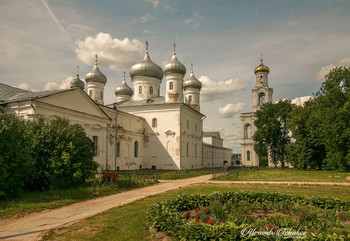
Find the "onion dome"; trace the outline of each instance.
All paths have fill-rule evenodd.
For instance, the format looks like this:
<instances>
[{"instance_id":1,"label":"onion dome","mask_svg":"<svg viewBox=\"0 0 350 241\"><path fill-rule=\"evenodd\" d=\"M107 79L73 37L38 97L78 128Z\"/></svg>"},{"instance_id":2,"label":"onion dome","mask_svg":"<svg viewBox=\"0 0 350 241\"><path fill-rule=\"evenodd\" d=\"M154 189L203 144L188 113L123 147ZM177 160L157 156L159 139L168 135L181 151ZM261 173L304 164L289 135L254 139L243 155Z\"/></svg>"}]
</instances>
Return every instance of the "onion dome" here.
<instances>
[{"instance_id":1,"label":"onion dome","mask_svg":"<svg viewBox=\"0 0 350 241\"><path fill-rule=\"evenodd\" d=\"M254 73L261 72L265 72L269 73L270 71L269 67L268 67L263 64L263 59L261 55L261 61L259 66L255 68Z\"/></svg>"},{"instance_id":2,"label":"onion dome","mask_svg":"<svg viewBox=\"0 0 350 241\"><path fill-rule=\"evenodd\" d=\"M162 68L153 62L151 60L148 53L148 41L146 41L146 53L144 59L140 62L134 65L130 68L130 77L133 78L137 76L143 76L154 77L160 80L162 80L163 76L163 73Z\"/></svg>"},{"instance_id":3,"label":"onion dome","mask_svg":"<svg viewBox=\"0 0 350 241\"><path fill-rule=\"evenodd\" d=\"M178 73L184 75L185 75L186 71L186 69L184 65L180 62L178 60L176 57L176 55L175 50L176 46L174 43L174 50L173 55L171 61L170 61L164 66L163 70L164 74L174 73Z\"/></svg>"},{"instance_id":4,"label":"onion dome","mask_svg":"<svg viewBox=\"0 0 350 241\"><path fill-rule=\"evenodd\" d=\"M85 79L86 83L90 82L97 82L101 83L105 85L107 81L107 79L105 75L100 71L97 65L97 55L95 55L95 64L94 68L90 72L86 74Z\"/></svg>"},{"instance_id":5,"label":"onion dome","mask_svg":"<svg viewBox=\"0 0 350 241\"><path fill-rule=\"evenodd\" d=\"M193 65L191 62L191 73L187 80L185 82L184 80L183 87L184 89L189 88L196 88L200 90L202 87L202 83L194 76L193 71Z\"/></svg>"},{"instance_id":6,"label":"onion dome","mask_svg":"<svg viewBox=\"0 0 350 241\"><path fill-rule=\"evenodd\" d=\"M70 81L70 88L79 88L84 89L85 85L83 81L81 79L80 81L79 74L79 65L77 65L77 78L74 79Z\"/></svg>"},{"instance_id":7,"label":"onion dome","mask_svg":"<svg viewBox=\"0 0 350 241\"><path fill-rule=\"evenodd\" d=\"M124 78L122 82L121 86L120 86L115 89L115 95L118 96L122 95L126 95L131 97L133 94L133 90L126 84L125 77L125 70L124 72Z\"/></svg>"}]
</instances>

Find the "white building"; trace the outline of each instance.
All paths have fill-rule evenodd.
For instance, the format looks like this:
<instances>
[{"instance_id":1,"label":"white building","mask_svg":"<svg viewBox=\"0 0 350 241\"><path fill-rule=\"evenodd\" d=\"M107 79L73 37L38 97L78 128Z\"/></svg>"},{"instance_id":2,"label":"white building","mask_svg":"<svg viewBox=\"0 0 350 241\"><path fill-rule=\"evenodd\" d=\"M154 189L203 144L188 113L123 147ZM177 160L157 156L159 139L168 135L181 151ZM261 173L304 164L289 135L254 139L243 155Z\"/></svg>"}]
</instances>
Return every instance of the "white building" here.
<instances>
[{"instance_id":1,"label":"white building","mask_svg":"<svg viewBox=\"0 0 350 241\"><path fill-rule=\"evenodd\" d=\"M232 166L235 164L231 162L232 153L232 149L227 148L223 147L223 140L220 136L219 132L203 132L203 165L206 167L213 167Z\"/></svg>"},{"instance_id":2,"label":"white building","mask_svg":"<svg viewBox=\"0 0 350 241\"><path fill-rule=\"evenodd\" d=\"M215 161L207 157L204 162L203 154L215 144L203 144L203 120L205 116L200 113L200 91L203 84L194 76L193 67L190 76L184 81L186 70L185 66L179 62L176 56L175 49L171 60L162 68L151 61L148 51L148 42L144 59L130 68L130 75L133 89L126 84L125 74L121 86L115 89L116 99L115 103L104 105L104 87L108 78L99 70L96 56L95 66L85 77L87 94L84 90L85 84L79 77L71 81L71 89L39 92L31 92L12 87L4 84L0 84L0 105L5 106L9 112L30 120L42 117L49 119L59 116L67 118L71 123L78 123L83 126L87 134L93 141L96 147L95 161L99 164L101 169L121 170L130 169L196 169L206 166L222 166L227 157L229 151L232 156L232 150L226 148L225 153L220 156L215 156ZM166 93L164 97L160 96L160 88L163 78L165 74ZM215 145L215 149L220 147ZM216 163L211 165L207 163Z\"/></svg>"},{"instance_id":3,"label":"white building","mask_svg":"<svg viewBox=\"0 0 350 241\"><path fill-rule=\"evenodd\" d=\"M261 105L268 102L272 102L273 98L273 89L268 87L268 75L270 71L269 67L268 67L263 64L263 60L261 57L261 61L259 66L255 68L254 72L256 76L256 86L252 91L253 103L252 112L246 113L241 113L241 158L243 166L259 166L259 157L254 150L253 136L256 130L254 123L255 119L255 112L259 109Z\"/></svg>"}]
</instances>

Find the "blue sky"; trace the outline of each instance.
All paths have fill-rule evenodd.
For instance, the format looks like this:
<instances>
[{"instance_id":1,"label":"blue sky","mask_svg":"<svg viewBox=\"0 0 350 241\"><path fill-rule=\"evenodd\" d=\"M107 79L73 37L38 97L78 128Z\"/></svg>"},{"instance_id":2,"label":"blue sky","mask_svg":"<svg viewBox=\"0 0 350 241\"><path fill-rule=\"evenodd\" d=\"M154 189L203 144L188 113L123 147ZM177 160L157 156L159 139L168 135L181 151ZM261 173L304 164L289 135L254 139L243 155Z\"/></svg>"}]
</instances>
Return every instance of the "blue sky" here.
<instances>
[{"instance_id":1,"label":"blue sky","mask_svg":"<svg viewBox=\"0 0 350 241\"><path fill-rule=\"evenodd\" d=\"M146 39L150 44L150 58L161 67L170 60L174 41L177 46L176 51L178 59L187 67L187 77L190 70L190 62L194 63L194 73L203 83L201 110L207 117L204 122L204 129L208 131L219 131L225 140L225 145L240 153L240 120L239 113L251 111L251 91L255 83L254 69L259 63L262 52L265 64L270 67L269 84L274 90L274 100L288 98L300 102L308 98L298 98L312 95L320 86L326 73L332 68L339 65L350 66L350 1L325 1L321 0L295 1L271 0L267 1L191 0L121 0L117 1L43 0L1 0L0 5L0 72L2 76L1 82L15 86L35 90L44 90L67 87L71 78L75 76L77 63L79 64L81 79L91 70L95 52L99 55L99 65L101 70L108 78L105 94L105 103L115 102L114 89L122 83L122 71L143 58ZM163 81L161 95L166 89ZM129 77L126 82L131 86Z\"/></svg>"}]
</instances>

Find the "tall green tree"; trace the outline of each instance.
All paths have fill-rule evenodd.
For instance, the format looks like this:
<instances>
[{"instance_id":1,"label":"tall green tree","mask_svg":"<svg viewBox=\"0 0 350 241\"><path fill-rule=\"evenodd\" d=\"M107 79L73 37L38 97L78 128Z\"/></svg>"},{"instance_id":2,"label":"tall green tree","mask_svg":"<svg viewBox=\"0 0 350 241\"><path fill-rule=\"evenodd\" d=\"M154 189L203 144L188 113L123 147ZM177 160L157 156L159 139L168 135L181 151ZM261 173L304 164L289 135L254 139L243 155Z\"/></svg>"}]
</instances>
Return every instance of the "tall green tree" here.
<instances>
[{"instance_id":1,"label":"tall green tree","mask_svg":"<svg viewBox=\"0 0 350 241\"><path fill-rule=\"evenodd\" d=\"M81 125L75 124L71 126L66 119L58 117L48 122L41 119L32 123L31 129L34 139L32 154L35 161L35 165L36 171L31 183L28 183L28 188L33 189L49 189L56 188L60 189L79 185L84 183L86 179L93 176L97 168L97 163L93 161L94 151L94 147L92 141L88 138Z\"/></svg>"},{"instance_id":2,"label":"tall green tree","mask_svg":"<svg viewBox=\"0 0 350 241\"><path fill-rule=\"evenodd\" d=\"M15 115L6 113L6 109L0 107L0 198L8 196L16 195L23 191L23 189L26 179L31 173L33 170L33 161L31 155L31 137L27 127L26 122L20 119Z\"/></svg>"},{"instance_id":3,"label":"tall green tree","mask_svg":"<svg viewBox=\"0 0 350 241\"><path fill-rule=\"evenodd\" d=\"M255 143L254 148L255 152L260 156L263 156L267 150L272 161L276 167L280 161L282 168L285 164L286 145L289 144L291 139L289 135L289 122L288 115L292 109L292 103L288 100L282 100L277 103L266 103L262 106L260 110L256 111L255 115L256 119L254 123L257 129L255 133L253 138Z\"/></svg>"},{"instance_id":4,"label":"tall green tree","mask_svg":"<svg viewBox=\"0 0 350 241\"><path fill-rule=\"evenodd\" d=\"M319 128L314 130L320 138L320 142L325 146L326 152L326 156L323 164L328 169L333 169L350 170L350 67L337 67L328 74L320 89L316 94L316 110L312 116L314 121L319 123Z\"/></svg>"},{"instance_id":5,"label":"tall green tree","mask_svg":"<svg viewBox=\"0 0 350 241\"><path fill-rule=\"evenodd\" d=\"M293 138L292 143L288 144L286 148L286 155L287 161L297 168L304 169L310 168L313 169L322 169L323 160L326 155L325 147L320 141L320 137L316 131L319 127L319 123L315 120L314 116L316 113L316 99L310 99L309 101L305 102L303 106L298 106L294 105L292 110L289 115L290 123L290 129L292 133Z\"/></svg>"}]
</instances>

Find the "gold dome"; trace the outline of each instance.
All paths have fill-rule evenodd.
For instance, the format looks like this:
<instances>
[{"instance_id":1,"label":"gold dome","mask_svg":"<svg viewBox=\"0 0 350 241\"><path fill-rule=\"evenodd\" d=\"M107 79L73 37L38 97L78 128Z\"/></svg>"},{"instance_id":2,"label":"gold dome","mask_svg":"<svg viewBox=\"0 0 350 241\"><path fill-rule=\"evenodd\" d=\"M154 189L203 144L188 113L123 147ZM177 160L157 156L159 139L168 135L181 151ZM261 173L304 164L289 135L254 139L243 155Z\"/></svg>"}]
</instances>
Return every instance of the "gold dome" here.
<instances>
[{"instance_id":1,"label":"gold dome","mask_svg":"<svg viewBox=\"0 0 350 241\"><path fill-rule=\"evenodd\" d=\"M263 64L263 60L261 56L261 61L259 66L255 68L254 73L255 71L255 75L257 72L268 72L269 74L270 70L269 67L268 67Z\"/></svg>"}]
</instances>

